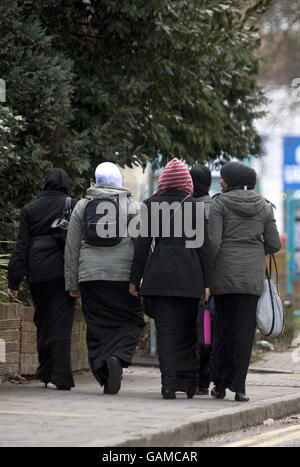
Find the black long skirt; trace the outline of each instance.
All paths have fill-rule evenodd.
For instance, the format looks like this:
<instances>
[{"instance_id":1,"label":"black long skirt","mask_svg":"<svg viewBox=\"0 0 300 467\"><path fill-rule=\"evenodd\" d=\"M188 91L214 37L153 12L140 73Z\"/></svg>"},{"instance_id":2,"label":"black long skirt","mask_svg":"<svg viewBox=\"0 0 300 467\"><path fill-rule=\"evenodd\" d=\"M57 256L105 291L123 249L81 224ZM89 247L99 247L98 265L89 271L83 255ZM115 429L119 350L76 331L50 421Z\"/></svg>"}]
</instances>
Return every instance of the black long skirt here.
<instances>
[{"instance_id":1,"label":"black long skirt","mask_svg":"<svg viewBox=\"0 0 300 467\"><path fill-rule=\"evenodd\" d=\"M139 299L129 294L129 282L113 281L90 281L80 283L82 299L82 307L83 313L87 326L87 341L89 360L91 368L95 377L101 385L104 385L107 374L106 362L109 357L114 356L119 358L124 369L130 365L142 329L145 325L141 303Z\"/></svg>"},{"instance_id":2,"label":"black long skirt","mask_svg":"<svg viewBox=\"0 0 300 467\"><path fill-rule=\"evenodd\" d=\"M213 345L211 364L212 379L217 386L224 388L228 388L234 392L246 393L246 380L253 346L256 327L256 310L259 297L254 295L242 294L229 294L225 295L215 296L215 306L216 308Z\"/></svg>"},{"instance_id":3,"label":"black long skirt","mask_svg":"<svg viewBox=\"0 0 300 467\"><path fill-rule=\"evenodd\" d=\"M151 308L151 316L155 321L157 332L159 351L159 357L162 380L162 388L173 391L185 391L190 388L197 385L197 357L196 353L197 337L197 331L196 327L199 299L175 297L151 297L149 305Z\"/></svg>"},{"instance_id":4,"label":"black long skirt","mask_svg":"<svg viewBox=\"0 0 300 467\"><path fill-rule=\"evenodd\" d=\"M37 344L39 360L39 367L37 371L37 377L45 383L51 382L57 386L68 388L74 387L74 383L71 366L71 340L72 328L74 316L75 302L65 290L65 283L64 279L59 279L54 281L37 284L30 284L30 287L35 309L34 322L37 328Z\"/></svg>"}]
</instances>

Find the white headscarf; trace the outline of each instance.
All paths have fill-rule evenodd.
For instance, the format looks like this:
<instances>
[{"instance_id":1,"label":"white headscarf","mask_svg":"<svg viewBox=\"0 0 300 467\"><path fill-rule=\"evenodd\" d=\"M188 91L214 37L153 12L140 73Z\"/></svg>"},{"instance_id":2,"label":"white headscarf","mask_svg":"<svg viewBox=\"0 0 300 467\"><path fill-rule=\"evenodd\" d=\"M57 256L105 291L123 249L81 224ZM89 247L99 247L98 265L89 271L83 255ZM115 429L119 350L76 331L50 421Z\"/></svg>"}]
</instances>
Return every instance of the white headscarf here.
<instances>
[{"instance_id":1,"label":"white headscarf","mask_svg":"<svg viewBox=\"0 0 300 467\"><path fill-rule=\"evenodd\" d=\"M103 184L112 185L119 187L122 187L122 175L120 170L116 164L109 162L105 162L100 164L99 164L95 172L95 177L97 185Z\"/></svg>"}]
</instances>

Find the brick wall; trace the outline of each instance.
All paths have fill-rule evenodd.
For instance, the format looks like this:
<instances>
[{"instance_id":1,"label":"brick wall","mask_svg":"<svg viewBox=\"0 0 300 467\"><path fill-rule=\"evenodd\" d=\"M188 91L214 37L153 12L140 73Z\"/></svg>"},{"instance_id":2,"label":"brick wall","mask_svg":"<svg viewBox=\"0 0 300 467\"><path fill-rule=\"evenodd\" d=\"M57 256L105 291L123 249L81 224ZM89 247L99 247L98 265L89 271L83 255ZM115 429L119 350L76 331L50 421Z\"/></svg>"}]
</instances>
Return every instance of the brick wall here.
<instances>
[{"instance_id":1,"label":"brick wall","mask_svg":"<svg viewBox=\"0 0 300 467\"><path fill-rule=\"evenodd\" d=\"M6 363L0 363L0 375L15 373L23 375L34 375L38 365L38 358L36 350L36 329L33 320L34 310L30 307L23 307L22 305L8 304L0 304L0 339L4 340L6 344ZM71 354L73 371L76 371L88 368L87 350L85 340L86 330L86 326L80 309L76 309L74 320L72 339L72 347Z\"/></svg>"},{"instance_id":2,"label":"brick wall","mask_svg":"<svg viewBox=\"0 0 300 467\"><path fill-rule=\"evenodd\" d=\"M6 363L0 362L0 376L8 372L13 373L18 373L19 371L20 352L21 344L21 334L22 310L22 306L18 305L0 304L0 338L4 340L6 345Z\"/></svg>"}]
</instances>

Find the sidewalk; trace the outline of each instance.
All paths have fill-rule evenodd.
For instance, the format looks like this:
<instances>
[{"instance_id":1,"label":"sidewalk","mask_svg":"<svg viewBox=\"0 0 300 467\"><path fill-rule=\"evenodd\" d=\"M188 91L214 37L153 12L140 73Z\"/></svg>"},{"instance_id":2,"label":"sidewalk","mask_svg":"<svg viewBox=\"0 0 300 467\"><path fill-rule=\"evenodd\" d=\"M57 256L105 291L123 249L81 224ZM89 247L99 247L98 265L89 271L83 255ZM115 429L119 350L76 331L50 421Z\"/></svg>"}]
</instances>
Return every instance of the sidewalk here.
<instances>
[{"instance_id":1,"label":"sidewalk","mask_svg":"<svg viewBox=\"0 0 300 467\"><path fill-rule=\"evenodd\" d=\"M178 394L177 400L165 401L160 398L160 374L157 368L133 367L125 371L121 393L117 396L103 395L101 390L90 373L76 376L76 389L71 392L64 392L45 390L38 382L22 385L7 383L0 384L0 446L164 446L181 446L186 443L223 432L232 431L259 424L269 418L279 418L300 412L300 362L292 367L295 373L287 374L250 373L248 379L248 394L251 399L250 403L242 404L234 401L234 394L229 392L227 398L223 401L216 400L208 396L197 396L192 400L188 400L184 394ZM292 354L281 354L273 353L268 355L268 366L275 368L284 360L286 366ZM261 367L264 362L259 362L254 366Z\"/></svg>"}]
</instances>

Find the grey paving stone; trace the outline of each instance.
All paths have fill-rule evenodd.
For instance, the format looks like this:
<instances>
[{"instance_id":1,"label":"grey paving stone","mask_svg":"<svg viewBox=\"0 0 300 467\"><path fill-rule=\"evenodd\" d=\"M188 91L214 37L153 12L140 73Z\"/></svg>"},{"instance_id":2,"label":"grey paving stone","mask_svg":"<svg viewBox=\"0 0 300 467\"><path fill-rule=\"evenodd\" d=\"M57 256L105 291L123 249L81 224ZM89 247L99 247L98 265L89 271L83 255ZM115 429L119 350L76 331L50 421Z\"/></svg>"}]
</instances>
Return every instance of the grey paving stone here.
<instances>
[{"instance_id":1,"label":"grey paving stone","mask_svg":"<svg viewBox=\"0 0 300 467\"><path fill-rule=\"evenodd\" d=\"M179 445L183 438L200 439L214 431L237 429L248 423L253 424L261 422L260 418L264 413L274 417L285 416L287 411L299 409L299 403L292 404L291 399L300 399L300 375L280 375L250 374L248 378L248 393L251 399L249 404L239 404L234 401L234 394L228 391L227 399L220 401L207 396L198 396L189 401L184 394L179 394L176 401L163 401L160 394L160 374L157 368L134 367L125 371L121 392L116 396L105 395L91 374L76 375L76 388L70 392L44 390L37 381L24 385L0 384L0 446L78 446L83 445L94 446L135 445L139 444L150 445ZM283 397L289 400L284 402Z\"/></svg>"}]
</instances>

